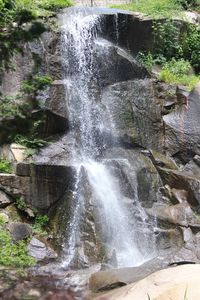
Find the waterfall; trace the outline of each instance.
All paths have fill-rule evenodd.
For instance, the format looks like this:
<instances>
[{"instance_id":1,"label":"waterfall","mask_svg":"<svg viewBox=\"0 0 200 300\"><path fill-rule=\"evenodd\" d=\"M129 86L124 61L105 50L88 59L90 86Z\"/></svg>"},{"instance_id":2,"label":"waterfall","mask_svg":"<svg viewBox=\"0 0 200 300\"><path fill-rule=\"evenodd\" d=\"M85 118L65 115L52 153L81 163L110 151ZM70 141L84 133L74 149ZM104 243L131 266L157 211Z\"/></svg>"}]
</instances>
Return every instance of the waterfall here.
<instances>
[{"instance_id":1,"label":"waterfall","mask_svg":"<svg viewBox=\"0 0 200 300\"><path fill-rule=\"evenodd\" d=\"M103 43L99 42L99 35L102 29L102 21L100 15L90 14L88 15L80 11L73 14L64 14L62 18L62 25L61 52L64 59L63 69L66 92L66 99L69 110L70 122L70 128L73 138L73 162L77 170L77 178L73 194L73 211L69 225L67 229L66 240L64 247L63 266L68 266L73 263L84 250L80 246L84 241L81 240L81 215L85 212L84 204L88 201L82 186L87 182L86 192L90 191L90 200L94 213L95 221L99 224L98 237L104 249L106 258L104 261L119 266L133 266L141 264L150 255L144 251L145 246L149 243L147 231L144 227L146 215L144 209L138 204L137 195L137 183L135 179L135 187L130 200L124 195L120 185L120 180L113 171L114 160L104 158L103 153L108 147L108 143L105 138L105 132L110 136L114 136L115 126L108 110L102 103L100 98L102 86L99 82L99 66L96 61L95 44L102 43L102 51L108 51L108 47L104 47ZM128 172L127 165L130 166L126 158L120 157L117 162L120 166L120 159L123 166ZM133 210L130 210L126 203L132 201ZM119 34L117 27L116 31L117 39ZM136 221L135 213L138 216Z\"/></svg>"}]
</instances>

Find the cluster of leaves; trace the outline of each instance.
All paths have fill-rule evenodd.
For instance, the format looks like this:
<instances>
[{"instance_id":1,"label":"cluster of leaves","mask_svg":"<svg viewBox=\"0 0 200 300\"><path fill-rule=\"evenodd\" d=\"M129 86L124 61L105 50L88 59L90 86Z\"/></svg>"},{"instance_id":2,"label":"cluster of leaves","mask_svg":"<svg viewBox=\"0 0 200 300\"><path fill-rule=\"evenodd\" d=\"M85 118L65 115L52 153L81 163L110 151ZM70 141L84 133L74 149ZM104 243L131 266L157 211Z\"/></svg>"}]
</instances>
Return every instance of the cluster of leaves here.
<instances>
[{"instance_id":1,"label":"cluster of leaves","mask_svg":"<svg viewBox=\"0 0 200 300\"><path fill-rule=\"evenodd\" d=\"M11 174L12 172L12 167L11 162L5 159L0 159L0 173L4 173Z\"/></svg>"},{"instance_id":2,"label":"cluster of leaves","mask_svg":"<svg viewBox=\"0 0 200 300\"><path fill-rule=\"evenodd\" d=\"M9 266L21 267L25 267L30 266L35 264L35 259L28 255L27 250L27 241L22 241L15 243L13 242L10 234L6 228L4 221L4 219L0 217L0 265Z\"/></svg>"}]
</instances>

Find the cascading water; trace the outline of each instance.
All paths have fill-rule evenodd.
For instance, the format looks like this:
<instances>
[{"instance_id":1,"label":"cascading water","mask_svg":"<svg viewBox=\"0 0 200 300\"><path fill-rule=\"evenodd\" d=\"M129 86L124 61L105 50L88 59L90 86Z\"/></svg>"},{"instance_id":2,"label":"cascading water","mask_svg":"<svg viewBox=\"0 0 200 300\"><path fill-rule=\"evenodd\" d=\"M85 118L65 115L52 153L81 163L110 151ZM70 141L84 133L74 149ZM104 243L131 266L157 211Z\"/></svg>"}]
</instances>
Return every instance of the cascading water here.
<instances>
[{"instance_id":1,"label":"cascading water","mask_svg":"<svg viewBox=\"0 0 200 300\"><path fill-rule=\"evenodd\" d=\"M70 125L73 138L73 160L77 170L77 178L73 194L73 214L68 229L64 251L63 266L70 266L80 253L81 237L80 219L84 211L84 206L87 199L82 187L84 182L83 178L87 178L87 184L89 185L91 201L95 211L95 218L100 227L98 231L99 237L104 249L106 258L113 257L111 262L118 266L128 266L139 265L149 256L142 248L148 241L144 233L140 231L141 221L144 225L146 215L144 211L137 201L137 187L135 187L135 192L132 196L132 202L135 207L135 211L139 216L137 221L134 214L128 207L126 203L127 199L123 194L120 184L120 180L115 175L112 170L113 159L103 159L102 153L108 148L104 135L109 133L109 136L114 136L115 125L110 117L109 110L100 102L101 86L98 80L98 67L96 63L95 53L95 43L98 43L98 36L101 31L101 16L92 14L88 15L82 12L78 12L74 14L64 14L63 18L61 46L64 63L63 69L64 73L66 90L66 99L69 110L70 120ZM128 164L127 159L123 158L124 166ZM108 51L104 47L102 42L103 51ZM139 246L139 240L143 240L143 245L141 241ZM116 32L118 37L118 28ZM107 116L109 120L106 121Z\"/></svg>"}]
</instances>

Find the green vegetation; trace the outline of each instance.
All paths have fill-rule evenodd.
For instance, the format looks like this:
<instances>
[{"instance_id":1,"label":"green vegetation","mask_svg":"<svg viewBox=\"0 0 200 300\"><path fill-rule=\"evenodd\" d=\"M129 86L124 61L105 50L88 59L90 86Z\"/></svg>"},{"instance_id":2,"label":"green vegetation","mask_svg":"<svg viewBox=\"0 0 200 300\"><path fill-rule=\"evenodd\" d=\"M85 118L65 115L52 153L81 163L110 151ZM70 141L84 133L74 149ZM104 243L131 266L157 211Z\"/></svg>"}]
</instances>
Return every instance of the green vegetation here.
<instances>
[{"instance_id":1,"label":"green vegetation","mask_svg":"<svg viewBox=\"0 0 200 300\"><path fill-rule=\"evenodd\" d=\"M182 6L178 1L172 0L140 0L136 1L133 1L129 4L117 5L111 6L118 8L127 10L140 12L148 15L156 17L161 16L165 16L174 15L181 12L183 10Z\"/></svg>"},{"instance_id":2,"label":"green vegetation","mask_svg":"<svg viewBox=\"0 0 200 300\"><path fill-rule=\"evenodd\" d=\"M191 66L189 62L182 59L178 60L173 59L170 61L165 63L163 66L159 75L159 79L165 81L166 83L173 84L180 84L188 86L190 90L195 86L200 79L200 76L196 76L192 74L191 73Z\"/></svg>"},{"instance_id":3,"label":"green vegetation","mask_svg":"<svg viewBox=\"0 0 200 300\"><path fill-rule=\"evenodd\" d=\"M137 56L137 59L139 63L143 66L149 71L151 71L153 66L155 62L155 61L152 54L151 53L151 52L146 53L140 52L139 52Z\"/></svg>"},{"instance_id":4,"label":"green vegetation","mask_svg":"<svg viewBox=\"0 0 200 300\"><path fill-rule=\"evenodd\" d=\"M8 133L5 139L8 142L13 142L13 141L29 148L37 150L41 147L47 144L41 137L40 139L43 124L45 121L45 116L40 103L37 100L37 93L43 90L47 87L52 84L52 80L50 76L46 75L40 76L36 75L32 76L26 80L22 81L20 91L16 96L0 96L0 118L6 121L6 120L10 120L9 127L6 125L6 126ZM32 114L33 109L40 109L40 112L35 115ZM30 150L27 156L31 156Z\"/></svg>"},{"instance_id":5,"label":"green vegetation","mask_svg":"<svg viewBox=\"0 0 200 300\"><path fill-rule=\"evenodd\" d=\"M6 230L6 227L3 218L0 217L0 265L8 266L23 267L27 267L35 264L35 259L34 259L28 255L27 250L27 241L22 241L15 243L13 243L10 233Z\"/></svg>"},{"instance_id":6,"label":"green vegetation","mask_svg":"<svg viewBox=\"0 0 200 300\"><path fill-rule=\"evenodd\" d=\"M2 71L6 68L11 68L10 62L13 56L17 52L23 52L23 43L30 41L40 36L46 29L44 25L44 20L41 20L49 17L57 10L72 5L71 0L4 0L0 0L0 71Z\"/></svg>"},{"instance_id":7,"label":"green vegetation","mask_svg":"<svg viewBox=\"0 0 200 300\"><path fill-rule=\"evenodd\" d=\"M0 159L0 173L4 173L11 174L12 172L12 167L11 162L5 159Z\"/></svg>"},{"instance_id":8,"label":"green vegetation","mask_svg":"<svg viewBox=\"0 0 200 300\"><path fill-rule=\"evenodd\" d=\"M171 19L167 19L163 21L154 21L153 28L154 41L154 45L153 54L158 63L162 63L169 60L173 58L180 59L188 60L193 67L194 67L197 72L200 71L200 51L199 47L200 43L200 29L197 25L189 24L185 25L185 29L183 33L180 32L180 28L177 23L177 22Z\"/></svg>"},{"instance_id":9,"label":"green vegetation","mask_svg":"<svg viewBox=\"0 0 200 300\"><path fill-rule=\"evenodd\" d=\"M27 205L23 197L19 197L21 198L16 199L16 205L19 210L23 211L27 209Z\"/></svg>"},{"instance_id":10,"label":"green vegetation","mask_svg":"<svg viewBox=\"0 0 200 300\"><path fill-rule=\"evenodd\" d=\"M49 217L46 215L37 215L35 219L33 226L32 224L33 233L41 236L44 235L48 234L47 233L44 228L46 227L49 221Z\"/></svg>"},{"instance_id":11,"label":"green vegetation","mask_svg":"<svg viewBox=\"0 0 200 300\"><path fill-rule=\"evenodd\" d=\"M172 16L176 16L181 13L184 9L193 9L191 8L198 10L200 9L200 5L199 0L137 0L133 0L131 3L127 4L118 5L114 5L111 7L123 9L127 10L140 12L154 17L158 17L163 16L167 17Z\"/></svg>"},{"instance_id":12,"label":"green vegetation","mask_svg":"<svg viewBox=\"0 0 200 300\"><path fill-rule=\"evenodd\" d=\"M28 148L37 150L41 148L42 147L43 147L48 144L48 142L42 139L38 138L30 137L26 137L22 135L17 134L15 138L15 142Z\"/></svg>"},{"instance_id":13,"label":"green vegetation","mask_svg":"<svg viewBox=\"0 0 200 300\"><path fill-rule=\"evenodd\" d=\"M51 77L47 75L41 76L40 76L37 75L32 77L27 80L22 81L21 90L22 93L27 94L31 94L35 95L39 90L44 90L46 87L51 85L53 81Z\"/></svg>"},{"instance_id":14,"label":"green vegetation","mask_svg":"<svg viewBox=\"0 0 200 300\"><path fill-rule=\"evenodd\" d=\"M154 64L160 65L161 71L159 75L159 79L171 84L182 84L188 86L189 89L192 89L200 79L199 73L200 71L200 28L196 25L184 23L184 26L180 27L180 23L172 19L166 18L168 19L154 20L152 28L153 30L154 44L152 52L142 53L138 53L137 59L148 71L152 70Z\"/></svg>"}]
</instances>

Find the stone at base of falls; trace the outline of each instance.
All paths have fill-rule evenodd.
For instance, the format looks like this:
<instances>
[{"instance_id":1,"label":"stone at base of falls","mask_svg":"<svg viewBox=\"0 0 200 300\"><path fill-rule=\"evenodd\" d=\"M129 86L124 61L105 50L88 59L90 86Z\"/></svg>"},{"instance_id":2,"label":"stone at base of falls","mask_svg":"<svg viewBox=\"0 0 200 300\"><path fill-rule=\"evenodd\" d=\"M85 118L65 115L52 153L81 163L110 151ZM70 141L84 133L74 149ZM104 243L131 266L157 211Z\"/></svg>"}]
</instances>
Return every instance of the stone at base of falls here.
<instances>
[{"instance_id":1,"label":"stone at base of falls","mask_svg":"<svg viewBox=\"0 0 200 300\"><path fill-rule=\"evenodd\" d=\"M30 242L28 246L28 254L33 257L38 261L48 260L57 258L57 256L56 252L44 243L34 237L33 237Z\"/></svg>"},{"instance_id":2,"label":"stone at base of falls","mask_svg":"<svg viewBox=\"0 0 200 300\"><path fill-rule=\"evenodd\" d=\"M188 264L190 265L185 265L166 269L156 272L141 280L139 282L130 284L125 287L120 288L115 291L111 291L100 296L94 297L92 299L101 300L105 299L108 300L146 300L150 299L155 300L166 300L170 299L177 300L187 299L195 300L200 299L200 291L199 287L200 283L200 265L192 265Z\"/></svg>"},{"instance_id":3,"label":"stone at base of falls","mask_svg":"<svg viewBox=\"0 0 200 300\"><path fill-rule=\"evenodd\" d=\"M135 282L144 278L150 274L165 267L167 267L168 263L166 261L157 259L154 259L150 261L145 263L140 266L136 267L123 268L117 269L113 269L105 271L100 271L93 274L90 278L89 283L89 287L93 292L97 292L109 290L129 284Z\"/></svg>"}]
</instances>

